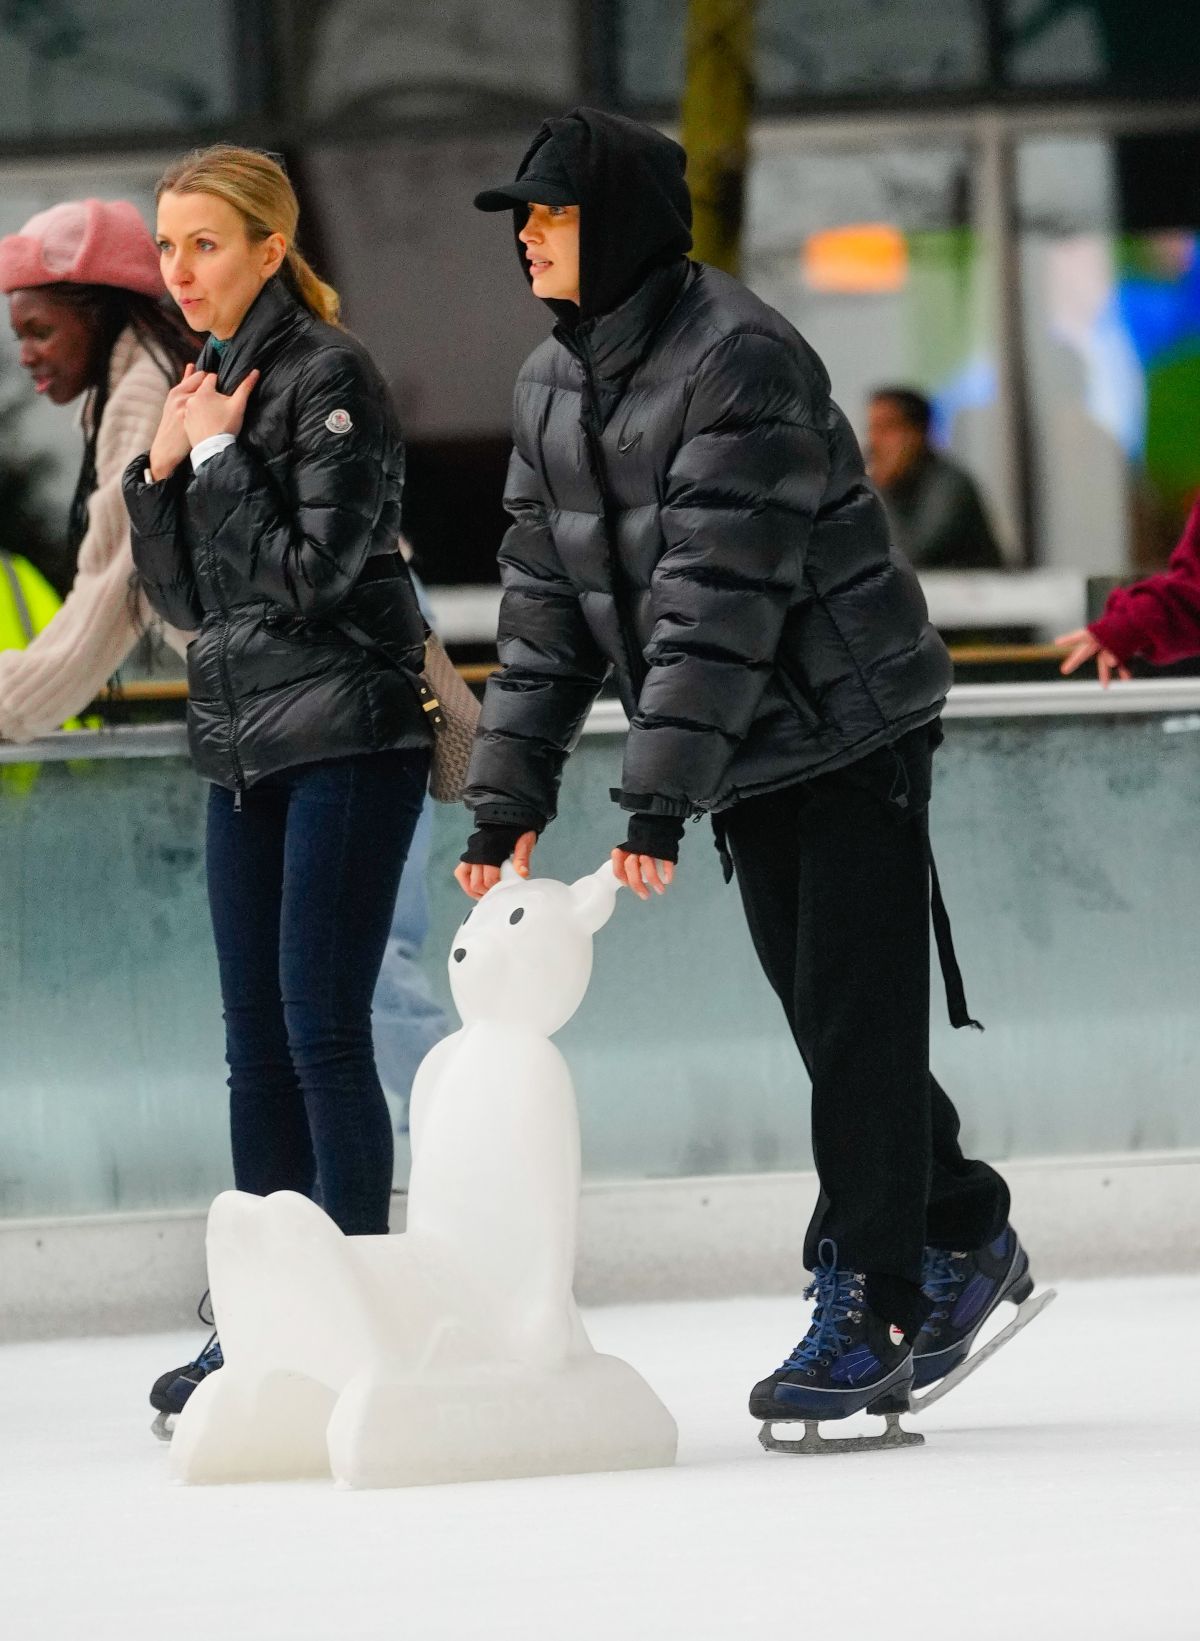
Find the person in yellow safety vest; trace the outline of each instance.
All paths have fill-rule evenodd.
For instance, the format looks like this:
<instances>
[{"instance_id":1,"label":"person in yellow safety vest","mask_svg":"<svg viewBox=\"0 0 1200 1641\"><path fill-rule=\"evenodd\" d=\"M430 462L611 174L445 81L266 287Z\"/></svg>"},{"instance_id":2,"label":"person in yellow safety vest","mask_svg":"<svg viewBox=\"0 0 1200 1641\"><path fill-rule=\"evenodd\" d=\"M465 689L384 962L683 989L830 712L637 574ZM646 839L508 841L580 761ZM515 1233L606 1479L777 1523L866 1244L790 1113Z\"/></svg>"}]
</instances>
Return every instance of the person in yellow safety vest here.
<instances>
[{"instance_id":1,"label":"person in yellow safety vest","mask_svg":"<svg viewBox=\"0 0 1200 1641\"><path fill-rule=\"evenodd\" d=\"M0 651L25 649L39 633L46 629L61 607L61 601L56 592L36 568L27 559L0 550ZM6 792L27 793L37 778L37 765L23 764L0 766L0 789ZM76 728L77 720L71 720L64 727Z\"/></svg>"},{"instance_id":2,"label":"person in yellow safety vest","mask_svg":"<svg viewBox=\"0 0 1200 1641\"><path fill-rule=\"evenodd\" d=\"M23 557L0 550L0 651L24 649L47 628L62 606L62 601L55 590L35 566ZM23 790L30 786L31 772L28 766L16 765L0 771ZM61 726L67 730L86 726L79 718L70 718ZM87 725L98 727L99 719L87 719Z\"/></svg>"},{"instance_id":3,"label":"person in yellow safety vest","mask_svg":"<svg viewBox=\"0 0 1200 1641\"><path fill-rule=\"evenodd\" d=\"M61 607L61 601L55 591L37 569L23 557L0 551L0 650L23 649L47 626Z\"/></svg>"}]
</instances>

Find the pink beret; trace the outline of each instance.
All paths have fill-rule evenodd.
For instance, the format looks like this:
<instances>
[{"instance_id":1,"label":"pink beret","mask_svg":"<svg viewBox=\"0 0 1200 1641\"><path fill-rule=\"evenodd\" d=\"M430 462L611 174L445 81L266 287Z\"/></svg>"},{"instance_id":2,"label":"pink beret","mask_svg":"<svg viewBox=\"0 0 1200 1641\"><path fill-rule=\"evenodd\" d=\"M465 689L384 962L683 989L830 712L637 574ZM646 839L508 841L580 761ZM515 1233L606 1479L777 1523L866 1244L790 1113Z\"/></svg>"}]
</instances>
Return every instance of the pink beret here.
<instances>
[{"instance_id":1,"label":"pink beret","mask_svg":"<svg viewBox=\"0 0 1200 1641\"><path fill-rule=\"evenodd\" d=\"M113 286L157 298L165 295L157 246L138 210L129 202L91 199L61 203L32 217L19 232L0 239L0 290L7 294L19 289L64 283Z\"/></svg>"}]
</instances>

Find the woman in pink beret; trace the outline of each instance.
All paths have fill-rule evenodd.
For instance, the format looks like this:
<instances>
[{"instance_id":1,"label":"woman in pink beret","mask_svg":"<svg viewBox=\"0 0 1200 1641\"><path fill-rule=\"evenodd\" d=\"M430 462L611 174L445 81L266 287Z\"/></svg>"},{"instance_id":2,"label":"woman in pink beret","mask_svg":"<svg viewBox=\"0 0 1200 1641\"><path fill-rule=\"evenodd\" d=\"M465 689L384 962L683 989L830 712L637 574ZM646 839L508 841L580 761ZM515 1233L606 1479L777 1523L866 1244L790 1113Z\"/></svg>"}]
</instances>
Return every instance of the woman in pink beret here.
<instances>
[{"instance_id":1,"label":"woman in pink beret","mask_svg":"<svg viewBox=\"0 0 1200 1641\"><path fill-rule=\"evenodd\" d=\"M130 590L133 571L129 521L122 499L121 476L130 459L151 442L168 393L197 353L197 340L179 316L166 305L156 243L136 208L130 202L89 199L59 204L32 217L18 233L0 239L0 288L8 297L12 327L36 392L63 406L81 399L84 457L70 512L70 543L76 558L76 581L60 611L26 648L0 650L0 739L24 742L50 732L87 705L129 654L151 613ZM184 636L167 631L166 636L182 651Z\"/></svg>"}]
</instances>

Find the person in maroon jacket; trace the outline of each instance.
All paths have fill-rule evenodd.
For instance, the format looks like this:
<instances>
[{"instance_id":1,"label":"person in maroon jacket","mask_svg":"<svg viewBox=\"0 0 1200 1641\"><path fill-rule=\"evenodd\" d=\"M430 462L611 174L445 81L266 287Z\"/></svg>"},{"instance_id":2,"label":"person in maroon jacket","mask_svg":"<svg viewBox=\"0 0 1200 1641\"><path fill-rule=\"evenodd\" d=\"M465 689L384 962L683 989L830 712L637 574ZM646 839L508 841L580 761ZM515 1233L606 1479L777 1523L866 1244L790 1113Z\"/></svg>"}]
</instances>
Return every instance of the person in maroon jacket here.
<instances>
[{"instance_id":1,"label":"person in maroon jacket","mask_svg":"<svg viewBox=\"0 0 1200 1641\"><path fill-rule=\"evenodd\" d=\"M1128 663L1136 657L1161 666L1200 655L1200 499L1190 514L1183 534L1163 572L1111 592L1102 616L1090 625L1055 640L1059 645L1071 647L1060 669L1067 676L1095 657L1102 686L1107 687L1114 675L1126 679L1131 676Z\"/></svg>"}]
</instances>

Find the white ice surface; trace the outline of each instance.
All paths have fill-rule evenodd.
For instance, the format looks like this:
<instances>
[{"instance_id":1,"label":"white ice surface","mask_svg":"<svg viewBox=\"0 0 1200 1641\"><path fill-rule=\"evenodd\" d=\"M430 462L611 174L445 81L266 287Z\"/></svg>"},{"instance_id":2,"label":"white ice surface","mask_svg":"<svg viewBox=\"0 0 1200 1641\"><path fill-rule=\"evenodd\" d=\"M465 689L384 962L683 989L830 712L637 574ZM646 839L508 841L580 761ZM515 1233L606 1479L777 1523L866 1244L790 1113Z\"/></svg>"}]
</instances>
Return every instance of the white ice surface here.
<instances>
[{"instance_id":1,"label":"white ice surface","mask_svg":"<svg viewBox=\"0 0 1200 1641\"><path fill-rule=\"evenodd\" d=\"M867 1635L892 1640L1190 1641L1200 1635L1200 1278L1073 1284L1023 1335L921 1421L923 1449L811 1459L763 1454L743 1401L750 1382L775 1366L802 1328L799 1302L770 1299L601 1310L587 1318L597 1347L622 1354L644 1373L678 1417L682 1438L676 1470L384 1492L347 1493L322 1483L183 1489L167 1481L166 1452L149 1434L148 1381L195 1350L197 1339L179 1336L10 1346L0 1349L0 1635L7 1641L377 1641L493 1641L660 1641L752 1636L771 1641Z\"/></svg>"}]
</instances>

